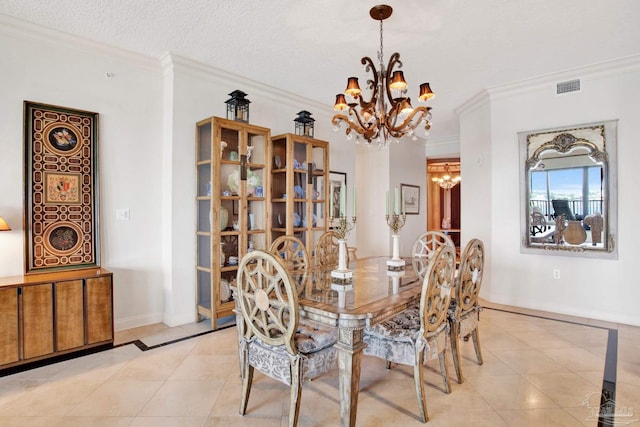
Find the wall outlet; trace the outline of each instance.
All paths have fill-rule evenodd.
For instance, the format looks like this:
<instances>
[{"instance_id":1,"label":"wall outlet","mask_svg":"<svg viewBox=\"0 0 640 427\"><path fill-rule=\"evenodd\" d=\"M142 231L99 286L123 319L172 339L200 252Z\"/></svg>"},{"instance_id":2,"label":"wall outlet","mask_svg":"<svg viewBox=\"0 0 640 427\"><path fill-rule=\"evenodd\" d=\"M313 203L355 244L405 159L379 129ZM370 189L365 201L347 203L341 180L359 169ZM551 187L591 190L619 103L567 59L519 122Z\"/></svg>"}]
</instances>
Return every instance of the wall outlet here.
<instances>
[{"instance_id":1,"label":"wall outlet","mask_svg":"<svg viewBox=\"0 0 640 427\"><path fill-rule=\"evenodd\" d=\"M127 208L123 209L117 209L116 212L116 219L121 220L129 220L129 209Z\"/></svg>"},{"instance_id":2,"label":"wall outlet","mask_svg":"<svg viewBox=\"0 0 640 427\"><path fill-rule=\"evenodd\" d=\"M555 268L557 269L553 269L553 278L556 279L560 279L560 269Z\"/></svg>"}]
</instances>

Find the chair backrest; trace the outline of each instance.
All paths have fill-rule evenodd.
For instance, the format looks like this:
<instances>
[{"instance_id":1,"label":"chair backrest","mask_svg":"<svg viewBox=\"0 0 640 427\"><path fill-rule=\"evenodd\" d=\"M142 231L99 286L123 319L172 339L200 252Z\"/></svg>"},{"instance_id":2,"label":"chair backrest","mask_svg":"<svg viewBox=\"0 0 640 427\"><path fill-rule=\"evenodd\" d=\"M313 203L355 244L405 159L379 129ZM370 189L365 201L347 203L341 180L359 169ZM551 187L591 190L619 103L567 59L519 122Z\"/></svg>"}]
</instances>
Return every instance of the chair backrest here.
<instances>
[{"instance_id":1,"label":"chair backrest","mask_svg":"<svg viewBox=\"0 0 640 427\"><path fill-rule=\"evenodd\" d=\"M339 245L338 243L339 237L337 233L333 231L328 231L319 238L316 244L314 258L316 267L332 268L338 266L339 260ZM348 252L347 254L347 263L348 261Z\"/></svg>"},{"instance_id":2,"label":"chair backrest","mask_svg":"<svg viewBox=\"0 0 640 427\"><path fill-rule=\"evenodd\" d=\"M566 219L571 221L576 220L576 218L569 205L569 201L565 199L553 199L552 204L554 211L554 216L557 217L564 214Z\"/></svg>"},{"instance_id":3,"label":"chair backrest","mask_svg":"<svg viewBox=\"0 0 640 427\"><path fill-rule=\"evenodd\" d=\"M283 235L275 239L270 246L269 252L281 258L294 283L299 294L303 291L308 282L309 272L310 268L308 254L303 242L295 236Z\"/></svg>"},{"instance_id":4,"label":"chair backrest","mask_svg":"<svg viewBox=\"0 0 640 427\"><path fill-rule=\"evenodd\" d=\"M455 246L451 238L447 235L441 232L433 231L429 231L420 235L415 241L411 252L413 269L420 278L420 279L424 279L427 268L431 259L434 255L437 249L443 246L449 246L455 251Z\"/></svg>"},{"instance_id":5,"label":"chair backrest","mask_svg":"<svg viewBox=\"0 0 640 427\"><path fill-rule=\"evenodd\" d=\"M254 336L268 345L277 346L283 345L291 355L296 355L298 351L294 344L294 339L299 320L297 293L292 284L291 278L281 260L268 252L260 250L254 250L243 257L238 268L237 281L237 301L245 323L245 334L244 338L249 339Z\"/></svg>"},{"instance_id":6,"label":"chair backrest","mask_svg":"<svg viewBox=\"0 0 640 427\"><path fill-rule=\"evenodd\" d=\"M423 283L420 304L420 311L421 333L425 336L430 332L437 330L446 320L451 297L451 293L454 283L456 254L454 249L448 245L443 245L436 250L427 267Z\"/></svg>"},{"instance_id":7,"label":"chair backrest","mask_svg":"<svg viewBox=\"0 0 640 427\"><path fill-rule=\"evenodd\" d=\"M465 247L458 270L458 274L455 280L455 292L457 309L458 313L467 311L477 305L484 272L484 246L482 241L478 239L472 239Z\"/></svg>"}]
</instances>

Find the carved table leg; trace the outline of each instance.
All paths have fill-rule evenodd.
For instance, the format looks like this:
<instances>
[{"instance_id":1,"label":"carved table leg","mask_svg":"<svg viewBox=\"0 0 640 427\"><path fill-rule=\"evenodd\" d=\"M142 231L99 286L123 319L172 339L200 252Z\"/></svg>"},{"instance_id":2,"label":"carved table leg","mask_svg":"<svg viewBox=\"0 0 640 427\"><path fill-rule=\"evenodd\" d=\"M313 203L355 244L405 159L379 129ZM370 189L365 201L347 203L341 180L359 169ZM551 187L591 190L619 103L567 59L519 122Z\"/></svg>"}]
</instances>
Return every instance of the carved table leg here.
<instances>
[{"instance_id":1,"label":"carved table leg","mask_svg":"<svg viewBox=\"0 0 640 427\"><path fill-rule=\"evenodd\" d=\"M359 389L359 383L361 367L362 351L366 345L363 342L363 328L355 328L339 327L339 340L336 346L338 350L339 376L339 385L341 412L341 423L342 427L354 427L356 423L357 406Z\"/></svg>"}]
</instances>

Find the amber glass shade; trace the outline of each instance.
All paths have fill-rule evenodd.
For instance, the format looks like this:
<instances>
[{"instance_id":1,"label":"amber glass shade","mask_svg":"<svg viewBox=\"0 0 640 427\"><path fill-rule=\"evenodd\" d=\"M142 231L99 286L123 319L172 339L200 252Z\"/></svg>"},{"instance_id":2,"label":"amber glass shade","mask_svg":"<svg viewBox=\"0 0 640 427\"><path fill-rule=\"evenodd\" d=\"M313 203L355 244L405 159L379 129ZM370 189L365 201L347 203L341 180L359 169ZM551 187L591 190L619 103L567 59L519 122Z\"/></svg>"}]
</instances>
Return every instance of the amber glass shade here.
<instances>
[{"instance_id":1,"label":"amber glass shade","mask_svg":"<svg viewBox=\"0 0 640 427\"><path fill-rule=\"evenodd\" d=\"M419 99L422 101L426 101L429 99L433 98L435 95L432 91L430 87L429 83L424 83L420 85L420 94Z\"/></svg>"},{"instance_id":2,"label":"amber glass shade","mask_svg":"<svg viewBox=\"0 0 640 427\"><path fill-rule=\"evenodd\" d=\"M334 110L344 110L348 108L348 104L346 102L345 96L342 94L337 94L336 96L336 100L334 106Z\"/></svg>"},{"instance_id":3,"label":"amber glass shade","mask_svg":"<svg viewBox=\"0 0 640 427\"><path fill-rule=\"evenodd\" d=\"M358 79L357 77L349 77L348 80L347 88L346 88L344 93L353 97L359 96L361 94L361 90L359 86Z\"/></svg>"},{"instance_id":4,"label":"amber glass shade","mask_svg":"<svg viewBox=\"0 0 640 427\"><path fill-rule=\"evenodd\" d=\"M0 218L0 231L10 231L11 229L5 220L1 217Z\"/></svg>"},{"instance_id":5,"label":"amber glass shade","mask_svg":"<svg viewBox=\"0 0 640 427\"><path fill-rule=\"evenodd\" d=\"M402 71L394 71L392 76L391 81L389 84L389 88L393 90L403 90L407 89L407 84Z\"/></svg>"}]
</instances>

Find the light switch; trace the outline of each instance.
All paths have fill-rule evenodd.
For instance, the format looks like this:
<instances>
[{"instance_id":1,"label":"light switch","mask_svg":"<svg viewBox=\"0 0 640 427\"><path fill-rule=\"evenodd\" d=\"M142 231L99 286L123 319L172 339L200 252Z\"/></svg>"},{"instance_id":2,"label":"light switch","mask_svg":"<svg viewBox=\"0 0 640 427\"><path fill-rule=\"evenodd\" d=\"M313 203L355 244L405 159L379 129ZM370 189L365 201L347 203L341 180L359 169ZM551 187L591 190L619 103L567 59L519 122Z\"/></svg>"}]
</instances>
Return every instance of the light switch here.
<instances>
[{"instance_id":1,"label":"light switch","mask_svg":"<svg viewBox=\"0 0 640 427\"><path fill-rule=\"evenodd\" d=\"M127 208L123 208L125 209L117 209L116 212L116 219L121 220L129 220L130 215L129 214L129 209Z\"/></svg>"}]
</instances>

